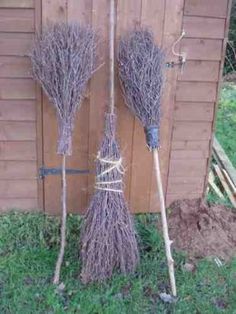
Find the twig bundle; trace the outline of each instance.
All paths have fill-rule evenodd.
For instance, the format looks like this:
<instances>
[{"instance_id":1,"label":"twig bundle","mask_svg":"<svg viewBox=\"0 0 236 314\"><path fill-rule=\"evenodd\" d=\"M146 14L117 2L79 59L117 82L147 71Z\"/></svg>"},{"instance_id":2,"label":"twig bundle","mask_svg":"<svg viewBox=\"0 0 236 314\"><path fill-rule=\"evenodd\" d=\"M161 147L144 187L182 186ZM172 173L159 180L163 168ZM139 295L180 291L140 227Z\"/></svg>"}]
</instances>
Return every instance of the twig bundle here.
<instances>
[{"instance_id":1,"label":"twig bundle","mask_svg":"<svg viewBox=\"0 0 236 314\"><path fill-rule=\"evenodd\" d=\"M61 23L52 25L45 29L42 34L37 37L30 55L33 68L34 77L39 81L47 95L56 109L58 124L58 129L59 137L57 151L58 154L62 155L62 194L61 198L62 206L61 239L60 249L56 265L53 283L58 285L60 277L60 271L63 259L66 242L66 219L67 215L66 194L66 156L72 154L72 134L76 112L79 108L88 82L96 66L97 60L96 54L97 38L93 31L88 27L83 27L78 24L65 24Z\"/></svg>"},{"instance_id":2,"label":"twig bundle","mask_svg":"<svg viewBox=\"0 0 236 314\"><path fill-rule=\"evenodd\" d=\"M118 54L119 70L119 75L126 102L131 111L138 117L145 129L146 134L155 128L155 133L159 135L160 119L160 110L163 81L164 52L154 43L153 36L148 30L136 30L120 41ZM159 146L159 136L157 138L156 148ZM154 143L150 143L152 147Z\"/></svg>"},{"instance_id":3,"label":"twig bundle","mask_svg":"<svg viewBox=\"0 0 236 314\"><path fill-rule=\"evenodd\" d=\"M160 116L161 96L163 81L164 53L155 43L152 34L147 30L135 30L120 42L118 57L119 67L119 74L127 105L134 114L138 117L142 124L145 132L147 145L153 153L157 185L160 203L163 230L167 260L169 269L169 273L172 291L172 295L176 296L176 288L174 272L174 261L171 254L171 242L169 238L164 196L161 177L158 152L160 145L160 138L159 134L160 128Z\"/></svg>"},{"instance_id":4,"label":"twig bundle","mask_svg":"<svg viewBox=\"0 0 236 314\"><path fill-rule=\"evenodd\" d=\"M82 231L81 239L82 243L81 255L82 259L82 272L81 276L84 283L104 280L110 277L115 270L119 271L125 274L134 271L138 261L139 257L133 224L124 196L123 187L123 180L124 170L122 166L122 160L119 147L115 137L115 130L116 116L107 112L105 120L105 128L104 137L98 153L96 165L96 174L95 193L92 199L86 214Z\"/></svg>"},{"instance_id":5,"label":"twig bundle","mask_svg":"<svg viewBox=\"0 0 236 314\"><path fill-rule=\"evenodd\" d=\"M109 88L110 96L109 111L105 116L105 130L104 135L97 158L95 193L88 208L83 225L81 238L82 246L81 252L82 262L82 269L81 276L84 283L104 280L110 277L116 271L126 274L134 271L139 260L139 255L132 218L130 214L124 197L123 184L124 169L123 169L119 146L116 139L116 116L114 112L114 103L115 98L114 89L114 27L115 17L114 0L110 0L110 38L109 42L110 60L110 73Z\"/></svg>"},{"instance_id":6,"label":"twig bundle","mask_svg":"<svg viewBox=\"0 0 236 314\"><path fill-rule=\"evenodd\" d=\"M45 29L42 34L37 37L30 55L33 68L33 73L35 77L41 84L45 92L56 109L58 121L59 132L59 136L57 153L61 154L72 155L72 134L75 115L81 104L81 101L84 95L88 81L91 77L96 68L97 64L96 47L97 49L97 37L90 27L82 26L76 23L72 24L56 23Z\"/></svg>"}]
</instances>

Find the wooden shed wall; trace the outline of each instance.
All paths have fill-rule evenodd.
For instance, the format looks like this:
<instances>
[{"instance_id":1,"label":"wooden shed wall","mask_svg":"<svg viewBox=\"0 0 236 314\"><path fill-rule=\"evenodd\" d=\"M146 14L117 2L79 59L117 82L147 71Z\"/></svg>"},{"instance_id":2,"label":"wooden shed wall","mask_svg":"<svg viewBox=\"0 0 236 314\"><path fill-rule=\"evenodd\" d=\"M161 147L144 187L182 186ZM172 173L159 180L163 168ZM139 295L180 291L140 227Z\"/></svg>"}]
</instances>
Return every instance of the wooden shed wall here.
<instances>
[{"instance_id":1,"label":"wooden shed wall","mask_svg":"<svg viewBox=\"0 0 236 314\"><path fill-rule=\"evenodd\" d=\"M217 100L223 68L225 48L227 37L231 1L225 0L185 0L183 19L183 25L186 35L181 44L181 51L186 52L187 61L183 73L179 72L178 77L173 116L174 116L172 135L170 162L167 192L167 204L170 204L175 199L200 197L204 194L208 176L208 168L211 155L212 137L214 130L215 115L217 107Z\"/></svg>"},{"instance_id":2,"label":"wooden shed wall","mask_svg":"<svg viewBox=\"0 0 236 314\"><path fill-rule=\"evenodd\" d=\"M35 31L35 16L34 1L30 0L19 1L15 0L4 1L2 0L0 2L0 209L4 210L9 208L32 209L38 208L37 164L36 131L36 93L35 84L31 77L30 70L30 63L27 57L24 56L29 50Z\"/></svg>"},{"instance_id":3,"label":"wooden shed wall","mask_svg":"<svg viewBox=\"0 0 236 314\"><path fill-rule=\"evenodd\" d=\"M184 27L186 35L181 44L181 50L187 53L187 62L182 75L177 68L167 70L167 78L163 99L163 109L161 131L162 146L161 153L162 176L167 194L167 203L182 197L197 197L203 194L207 173L217 96L218 83L220 79L225 36L227 30L228 0L157 0L117 0L117 43L123 33L138 24L149 26L154 32L156 41L164 47L169 49ZM25 55L29 50L36 30L50 21L79 21L89 23L99 30L104 41L100 52L106 60L108 51L107 46L108 0L0 0L0 208L4 210L12 208L27 209L44 209L50 213L58 213L60 209L60 177L51 175L42 180L38 179L39 166L54 167L60 166L60 159L56 154L56 141L57 131L54 110L31 77L29 60ZM153 165L151 155L146 149L142 128L125 107L117 81L116 88L117 94L118 134L127 169L126 176L126 196L134 212L158 211L155 182L152 175ZM73 140L74 152L68 163L68 168L93 169L97 149L102 135L104 110L107 102L107 63L94 76L89 85L89 90L78 116ZM69 209L74 212L83 211L93 190L94 174L69 177ZM177 59L169 52L167 56L168 62Z\"/></svg>"}]
</instances>

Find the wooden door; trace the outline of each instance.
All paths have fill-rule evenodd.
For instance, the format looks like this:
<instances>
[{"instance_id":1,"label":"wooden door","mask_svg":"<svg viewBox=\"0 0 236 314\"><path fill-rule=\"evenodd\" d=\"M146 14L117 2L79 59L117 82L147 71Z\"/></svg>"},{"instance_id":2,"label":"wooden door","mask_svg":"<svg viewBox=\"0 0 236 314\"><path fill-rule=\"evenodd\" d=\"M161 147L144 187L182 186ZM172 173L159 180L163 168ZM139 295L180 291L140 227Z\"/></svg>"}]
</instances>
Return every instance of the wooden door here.
<instances>
[{"instance_id":1,"label":"wooden door","mask_svg":"<svg viewBox=\"0 0 236 314\"><path fill-rule=\"evenodd\" d=\"M109 0L43 0L42 5L42 24L45 25L49 22L56 21L76 21L90 24L99 31L102 41L99 53L103 60L104 64L94 75L89 85L87 95L79 112L76 122L73 139L73 155L68 158L67 167L75 169L90 169L90 175L68 175L68 207L71 212L84 212L93 189L94 176L93 171L96 154L102 134L104 113L108 98L108 32ZM125 185L125 192L132 212L153 212L158 211L158 201L156 197L156 188L153 174L153 163L151 154L147 151L142 128L137 120L133 117L125 106L120 89L118 80L116 80L116 100L118 119L117 131L126 168ZM118 44L120 36L137 25L147 26L153 31L157 43L167 48L167 61L174 61L174 56L169 53L171 45L181 33L182 22L183 0L172 1L168 0L117 0L117 15L116 36ZM165 88L163 98L163 104L161 130L161 159L162 175L165 188L167 182L172 124L172 116L175 92L177 69L167 70ZM43 96L42 103L43 165L48 168L60 167L61 159L56 153L57 135L57 128L54 108L48 102L47 98ZM44 191L44 205L47 213L60 213L60 176L50 175L45 177L43 181Z\"/></svg>"}]
</instances>

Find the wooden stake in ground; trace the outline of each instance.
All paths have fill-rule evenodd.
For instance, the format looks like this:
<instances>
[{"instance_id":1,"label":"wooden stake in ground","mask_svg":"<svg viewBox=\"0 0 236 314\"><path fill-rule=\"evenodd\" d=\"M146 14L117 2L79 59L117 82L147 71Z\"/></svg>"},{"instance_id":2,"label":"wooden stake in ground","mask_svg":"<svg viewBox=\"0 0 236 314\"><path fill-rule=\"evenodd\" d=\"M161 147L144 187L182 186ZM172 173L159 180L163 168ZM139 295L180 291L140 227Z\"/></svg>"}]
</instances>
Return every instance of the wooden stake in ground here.
<instances>
[{"instance_id":1,"label":"wooden stake in ground","mask_svg":"<svg viewBox=\"0 0 236 314\"><path fill-rule=\"evenodd\" d=\"M115 4L114 0L110 0L109 52L109 104L108 111L105 115L105 129L104 134L97 157L96 164L96 175L95 192L92 198L86 213L81 233L81 255L82 263L81 278L84 283L98 281L102 281L110 278L115 271L125 274L134 272L139 259L139 255L133 221L125 200L123 186L124 169L122 165L122 159L119 146L116 137L115 93L114 84L114 45L115 23Z\"/></svg>"},{"instance_id":2,"label":"wooden stake in ground","mask_svg":"<svg viewBox=\"0 0 236 314\"><path fill-rule=\"evenodd\" d=\"M140 29L133 32L121 40L118 54L119 72L121 83L127 105L130 109L139 119L143 125L146 137L146 142L149 149L153 153L158 193L160 204L163 232L165 244L165 248L168 266L171 286L173 296L176 296L176 287L174 271L174 262L171 253L171 242L169 238L167 221L164 197L160 170L158 149L160 148L160 140L159 136L160 124L160 116L161 96L163 80L164 55L162 51L154 42L152 34L147 30Z\"/></svg>"},{"instance_id":3,"label":"wooden stake in ground","mask_svg":"<svg viewBox=\"0 0 236 314\"><path fill-rule=\"evenodd\" d=\"M39 35L35 42L30 56L32 63L34 77L39 81L52 104L53 104L56 110L58 125L58 131L59 135L57 153L62 156L62 187L61 202L62 208L60 249L55 269L53 283L58 285L60 278L60 272L64 254L66 242L67 195L66 182L66 156L72 155L72 134L76 112L80 107L88 81L95 70L97 58L96 57L96 49L97 41L94 32L88 27L83 27L78 24L66 24L62 23L52 25L43 31L42 35Z\"/></svg>"}]
</instances>

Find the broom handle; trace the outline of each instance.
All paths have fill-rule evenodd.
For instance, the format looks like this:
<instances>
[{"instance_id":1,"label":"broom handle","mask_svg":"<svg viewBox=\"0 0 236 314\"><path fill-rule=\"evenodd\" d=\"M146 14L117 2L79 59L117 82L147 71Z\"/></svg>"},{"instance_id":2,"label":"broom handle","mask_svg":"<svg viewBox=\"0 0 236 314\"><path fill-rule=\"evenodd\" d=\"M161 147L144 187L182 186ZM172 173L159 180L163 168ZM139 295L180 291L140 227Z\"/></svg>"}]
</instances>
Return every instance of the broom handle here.
<instances>
[{"instance_id":1,"label":"broom handle","mask_svg":"<svg viewBox=\"0 0 236 314\"><path fill-rule=\"evenodd\" d=\"M174 266L174 261L172 257L171 250L171 245L172 241L170 241L168 231L167 217L166 214L165 203L163 190L161 176L160 170L159 157L158 150L154 148L153 152L154 160L155 172L159 197L161 212L162 225L164 238L166 255L167 259L169 274L172 293L173 296L177 296L175 279Z\"/></svg>"},{"instance_id":2,"label":"broom handle","mask_svg":"<svg viewBox=\"0 0 236 314\"><path fill-rule=\"evenodd\" d=\"M64 153L62 156L62 193L61 197L62 211L61 230L61 232L60 251L59 252L54 275L53 284L59 284L61 267L63 260L66 242L66 220L67 216L66 197L66 156Z\"/></svg>"},{"instance_id":3,"label":"broom handle","mask_svg":"<svg viewBox=\"0 0 236 314\"><path fill-rule=\"evenodd\" d=\"M115 103L114 80L114 51L115 31L115 0L110 0L110 18L109 22L110 26L109 39L109 86L110 84L109 93L109 101L110 111L113 115L114 111Z\"/></svg>"}]
</instances>

